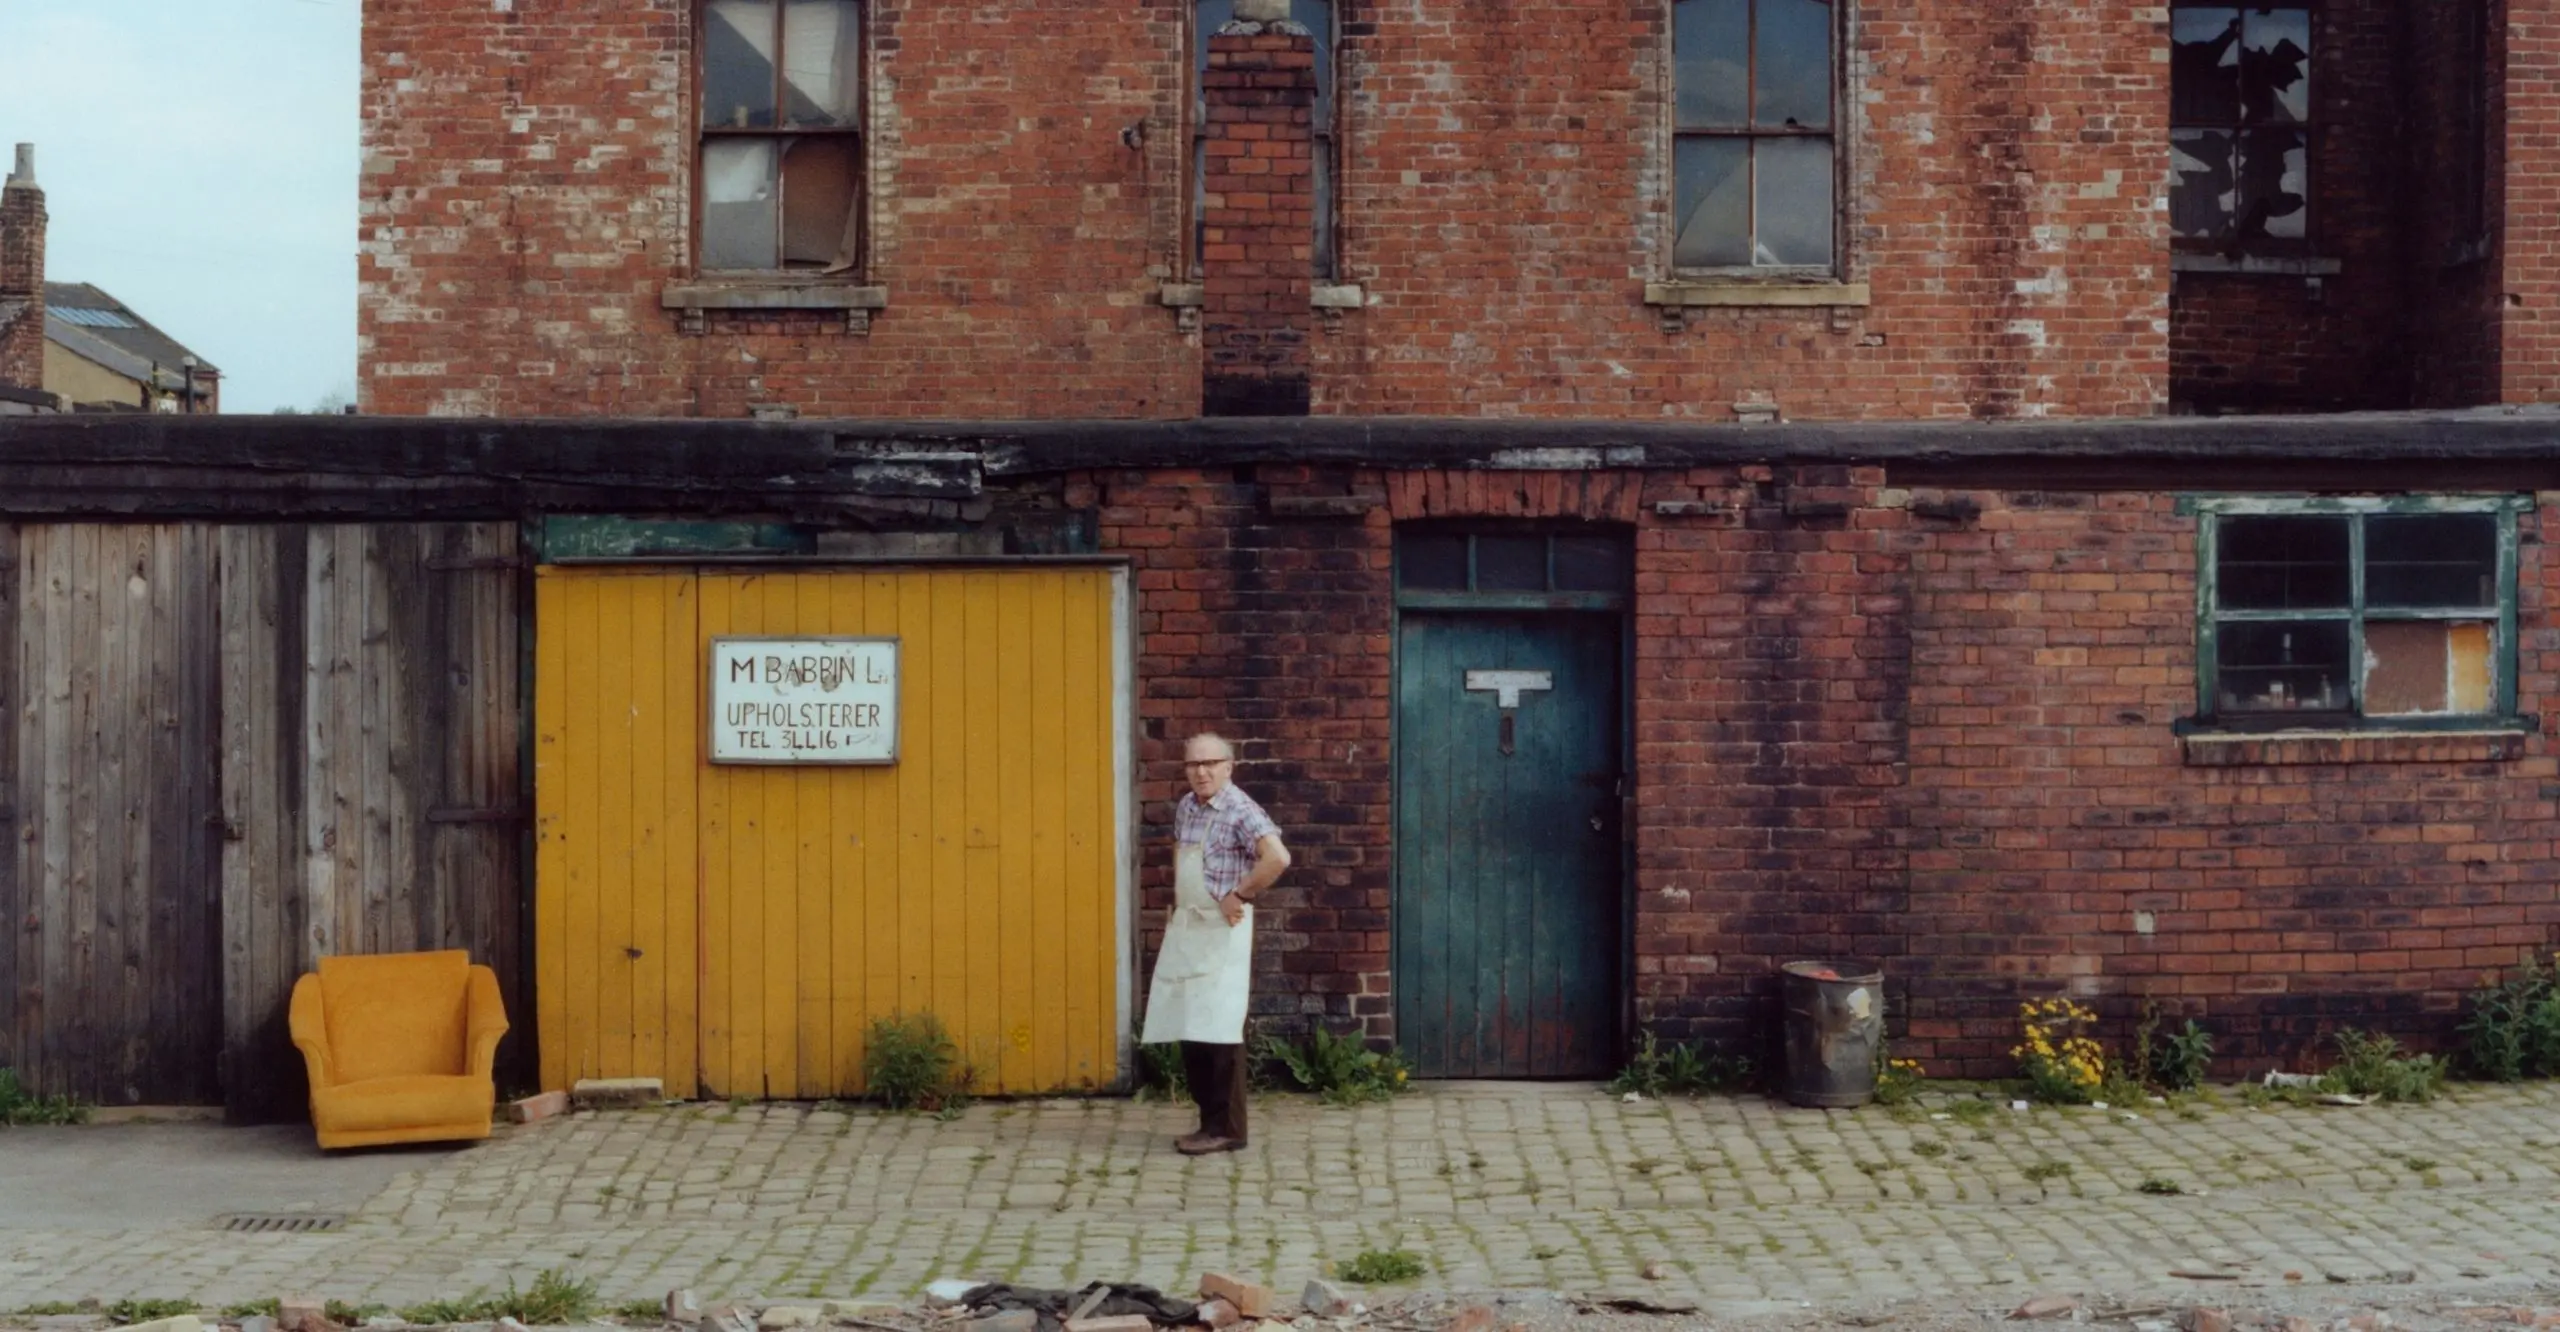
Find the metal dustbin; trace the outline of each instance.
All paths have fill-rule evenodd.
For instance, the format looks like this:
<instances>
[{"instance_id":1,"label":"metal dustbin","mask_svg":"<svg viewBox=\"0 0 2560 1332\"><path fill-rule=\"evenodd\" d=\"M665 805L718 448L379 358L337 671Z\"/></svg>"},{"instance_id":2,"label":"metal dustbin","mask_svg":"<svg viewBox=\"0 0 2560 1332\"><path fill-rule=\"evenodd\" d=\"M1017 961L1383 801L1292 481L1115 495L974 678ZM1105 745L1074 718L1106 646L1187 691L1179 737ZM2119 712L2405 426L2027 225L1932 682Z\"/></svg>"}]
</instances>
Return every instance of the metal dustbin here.
<instances>
[{"instance_id":1,"label":"metal dustbin","mask_svg":"<svg viewBox=\"0 0 2560 1332\"><path fill-rule=\"evenodd\" d=\"M1874 1096L1877 1062L1884 1038L1882 974L1877 965L1860 962L1797 961L1782 966L1785 1053L1784 1096L1795 1105L1843 1109L1867 1104Z\"/></svg>"}]
</instances>

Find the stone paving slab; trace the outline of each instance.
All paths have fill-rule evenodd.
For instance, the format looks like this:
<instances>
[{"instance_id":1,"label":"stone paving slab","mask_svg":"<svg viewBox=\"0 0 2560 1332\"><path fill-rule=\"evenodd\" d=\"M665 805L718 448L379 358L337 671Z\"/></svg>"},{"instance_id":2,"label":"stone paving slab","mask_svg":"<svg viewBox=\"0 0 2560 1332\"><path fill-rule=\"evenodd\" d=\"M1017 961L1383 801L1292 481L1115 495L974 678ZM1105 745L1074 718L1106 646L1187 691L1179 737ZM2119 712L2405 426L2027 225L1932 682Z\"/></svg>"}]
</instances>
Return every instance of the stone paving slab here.
<instances>
[{"instance_id":1,"label":"stone paving slab","mask_svg":"<svg viewBox=\"0 0 2560 1332\"><path fill-rule=\"evenodd\" d=\"M152 1229L0 1232L0 1310L58 1299L186 1296L215 1305L295 1289L395 1305L525 1282L546 1266L593 1278L615 1302L689 1285L706 1297L908 1295L939 1276L1065 1285L1100 1277L1182 1288L1210 1267L1260 1274L1286 1289L1367 1247L1407 1247L1427 1256L1432 1287L1629 1292L1729 1306L1972 1297L2063 1287L2186 1298L2239 1285L2510 1282L2560 1273L2560 1088L2467 1088L2431 1106L2249 1108L2227 1091L2210 1104L2012 1112L2002 1103L1944 1099L1924 1110L1807 1111L1752 1097L1624 1103L1587 1088L1516 1086L1423 1091L1387 1105L1338 1110L1291 1096L1258 1101L1253 1148L1230 1157L1181 1158L1168 1142L1190 1126L1188 1108L1108 1099L979 1104L950 1122L823 1105L695 1105L577 1116L527 1127L399 1175L335 1233L244 1236L213 1231L192 1216Z\"/></svg>"}]
</instances>

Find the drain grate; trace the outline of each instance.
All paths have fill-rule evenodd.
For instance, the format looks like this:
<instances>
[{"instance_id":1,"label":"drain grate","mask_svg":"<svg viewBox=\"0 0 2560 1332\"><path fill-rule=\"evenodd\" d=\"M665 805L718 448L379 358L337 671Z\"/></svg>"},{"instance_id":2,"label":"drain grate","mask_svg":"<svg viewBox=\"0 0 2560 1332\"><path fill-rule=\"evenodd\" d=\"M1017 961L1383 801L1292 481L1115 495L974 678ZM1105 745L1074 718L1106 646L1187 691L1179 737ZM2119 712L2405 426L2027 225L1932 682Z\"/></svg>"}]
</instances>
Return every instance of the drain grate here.
<instances>
[{"instance_id":1,"label":"drain grate","mask_svg":"<svg viewBox=\"0 0 2560 1332\"><path fill-rule=\"evenodd\" d=\"M330 1231L340 1227L346 1219L342 1214L318 1213L248 1213L224 1215L216 1218L219 1228L229 1232L252 1233L306 1233Z\"/></svg>"}]
</instances>

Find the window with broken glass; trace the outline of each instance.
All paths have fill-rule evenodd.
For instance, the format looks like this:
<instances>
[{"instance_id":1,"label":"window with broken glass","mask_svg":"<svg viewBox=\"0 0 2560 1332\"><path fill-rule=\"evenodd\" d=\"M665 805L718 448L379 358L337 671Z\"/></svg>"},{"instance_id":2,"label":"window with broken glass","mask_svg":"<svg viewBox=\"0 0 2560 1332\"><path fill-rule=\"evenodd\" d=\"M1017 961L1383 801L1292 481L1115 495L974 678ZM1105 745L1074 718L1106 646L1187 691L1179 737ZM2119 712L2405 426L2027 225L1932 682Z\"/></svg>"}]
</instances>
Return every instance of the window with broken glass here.
<instances>
[{"instance_id":1,"label":"window with broken glass","mask_svg":"<svg viewBox=\"0 0 2560 1332\"><path fill-rule=\"evenodd\" d=\"M2200 503L2199 674L2201 714L2213 724L2244 728L2466 725L2515 716L2516 515L2523 501L2500 498L2414 497L2382 500L2219 500Z\"/></svg>"},{"instance_id":2,"label":"window with broken glass","mask_svg":"<svg viewBox=\"0 0 2560 1332\"><path fill-rule=\"evenodd\" d=\"M2272 8L2177 4L2172 9L2171 208L2173 237L2181 248L2239 253L2299 253L2311 239L2311 146L2317 129L2312 88L2315 13L2307 7Z\"/></svg>"},{"instance_id":3,"label":"window with broken glass","mask_svg":"<svg viewBox=\"0 0 2560 1332\"><path fill-rule=\"evenodd\" d=\"M1321 282L1337 276L1335 198L1340 165L1336 142L1337 101L1335 92L1336 36L1333 0L1289 0L1290 20L1306 28L1313 38L1316 92L1311 118L1314 231L1312 242L1312 277ZM1210 39L1233 18L1233 0L1196 0L1193 27L1194 66L1191 146L1192 272L1197 277L1205 231L1207 111L1204 91Z\"/></svg>"},{"instance_id":4,"label":"window with broken glass","mask_svg":"<svg viewBox=\"0 0 2560 1332\"><path fill-rule=\"evenodd\" d=\"M701 108L698 179L700 267L707 271L850 274L859 269L861 255L863 15L859 0L707 0L701 11L699 83Z\"/></svg>"},{"instance_id":5,"label":"window with broken glass","mask_svg":"<svg viewBox=\"0 0 2560 1332\"><path fill-rule=\"evenodd\" d=\"M1673 0L1674 206L1673 266L1683 271L1831 273L1836 252L1836 7L1825 0Z\"/></svg>"}]
</instances>

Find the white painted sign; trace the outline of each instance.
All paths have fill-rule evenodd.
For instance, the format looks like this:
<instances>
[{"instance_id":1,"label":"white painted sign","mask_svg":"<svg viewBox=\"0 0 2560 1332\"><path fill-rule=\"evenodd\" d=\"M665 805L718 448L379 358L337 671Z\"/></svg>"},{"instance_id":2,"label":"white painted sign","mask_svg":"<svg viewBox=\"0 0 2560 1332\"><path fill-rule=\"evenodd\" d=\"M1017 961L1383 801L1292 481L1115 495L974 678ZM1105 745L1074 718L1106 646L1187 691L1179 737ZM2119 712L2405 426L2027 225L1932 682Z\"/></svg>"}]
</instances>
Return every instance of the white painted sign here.
<instances>
[{"instance_id":1,"label":"white painted sign","mask_svg":"<svg viewBox=\"0 0 2560 1332\"><path fill-rule=\"evenodd\" d=\"M1553 687L1551 670L1467 670L1465 674L1465 690L1473 692L1496 692L1498 707L1506 709L1517 708L1521 691L1550 691Z\"/></svg>"},{"instance_id":2,"label":"white painted sign","mask_svg":"<svg viewBox=\"0 0 2560 1332\"><path fill-rule=\"evenodd\" d=\"M898 640L894 638L737 638L712 640L709 734L711 762L734 764L890 764L898 759Z\"/></svg>"}]
</instances>

